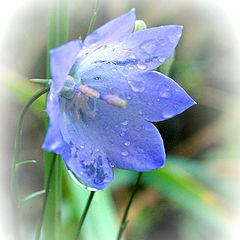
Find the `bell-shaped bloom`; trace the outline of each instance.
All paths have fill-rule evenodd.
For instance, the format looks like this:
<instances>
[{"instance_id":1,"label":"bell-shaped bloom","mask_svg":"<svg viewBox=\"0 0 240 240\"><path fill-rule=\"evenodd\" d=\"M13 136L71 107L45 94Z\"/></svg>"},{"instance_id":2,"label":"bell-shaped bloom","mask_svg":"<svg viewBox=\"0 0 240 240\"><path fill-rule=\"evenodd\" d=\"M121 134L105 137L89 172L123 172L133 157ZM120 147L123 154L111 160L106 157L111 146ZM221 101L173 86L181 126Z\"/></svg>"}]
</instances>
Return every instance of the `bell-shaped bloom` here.
<instances>
[{"instance_id":1,"label":"bell-shaped bloom","mask_svg":"<svg viewBox=\"0 0 240 240\"><path fill-rule=\"evenodd\" d=\"M176 25L169 25L150 28L133 32L135 20L135 13L133 8L132 10L107 23L87 36L84 41L74 40L52 50L50 59L52 80L47 102L47 111L50 120L49 127L43 146L44 149L60 154L74 177L86 185L98 189L104 189L113 179L113 166L136 171L150 171L164 166L165 160L165 153L163 141L158 131L151 122L166 120L184 111L196 102L172 79L156 71L151 71L166 60L174 50L180 39L182 32L182 26Z\"/></svg>"}]
</instances>

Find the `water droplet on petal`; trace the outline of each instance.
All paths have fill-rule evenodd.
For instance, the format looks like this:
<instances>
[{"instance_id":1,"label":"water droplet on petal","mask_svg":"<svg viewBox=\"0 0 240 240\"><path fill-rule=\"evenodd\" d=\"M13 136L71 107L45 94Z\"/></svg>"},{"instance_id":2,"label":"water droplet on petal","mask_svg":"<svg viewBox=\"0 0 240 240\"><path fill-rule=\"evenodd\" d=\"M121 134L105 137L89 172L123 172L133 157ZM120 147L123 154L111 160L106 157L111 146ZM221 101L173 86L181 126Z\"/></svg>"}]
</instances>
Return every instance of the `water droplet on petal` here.
<instances>
[{"instance_id":1,"label":"water droplet on petal","mask_svg":"<svg viewBox=\"0 0 240 240\"><path fill-rule=\"evenodd\" d=\"M121 137L124 137L125 135L124 131L123 133L122 131L120 134Z\"/></svg>"},{"instance_id":2,"label":"water droplet on petal","mask_svg":"<svg viewBox=\"0 0 240 240\"><path fill-rule=\"evenodd\" d=\"M142 110L140 110L138 111L139 115L142 115L143 114Z\"/></svg>"},{"instance_id":3,"label":"water droplet on petal","mask_svg":"<svg viewBox=\"0 0 240 240\"><path fill-rule=\"evenodd\" d=\"M175 88L175 91L179 93L181 91L180 88Z\"/></svg>"},{"instance_id":4,"label":"water droplet on petal","mask_svg":"<svg viewBox=\"0 0 240 240\"><path fill-rule=\"evenodd\" d=\"M157 59L157 60L160 64L164 62L166 59L166 57L160 57L158 58Z\"/></svg>"},{"instance_id":5,"label":"water droplet on petal","mask_svg":"<svg viewBox=\"0 0 240 240\"><path fill-rule=\"evenodd\" d=\"M80 148L83 149L86 147L83 145L81 145Z\"/></svg>"},{"instance_id":6,"label":"water droplet on petal","mask_svg":"<svg viewBox=\"0 0 240 240\"><path fill-rule=\"evenodd\" d=\"M127 120L121 123L121 124L125 126L128 125L128 121Z\"/></svg>"},{"instance_id":7,"label":"water droplet on petal","mask_svg":"<svg viewBox=\"0 0 240 240\"><path fill-rule=\"evenodd\" d=\"M129 55L129 58L134 59L136 59L136 55L132 53L132 54Z\"/></svg>"},{"instance_id":8,"label":"water droplet on petal","mask_svg":"<svg viewBox=\"0 0 240 240\"><path fill-rule=\"evenodd\" d=\"M174 107L173 106L169 106L167 107L163 110L163 111L162 115L164 119L167 119L173 117L176 113L176 111Z\"/></svg>"},{"instance_id":9,"label":"water droplet on petal","mask_svg":"<svg viewBox=\"0 0 240 240\"><path fill-rule=\"evenodd\" d=\"M130 141L127 141L123 144L126 146L130 146Z\"/></svg>"},{"instance_id":10,"label":"water droplet on petal","mask_svg":"<svg viewBox=\"0 0 240 240\"><path fill-rule=\"evenodd\" d=\"M138 69L143 70L147 69L147 66L145 64L141 63L137 64Z\"/></svg>"},{"instance_id":11,"label":"water droplet on petal","mask_svg":"<svg viewBox=\"0 0 240 240\"><path fill-rule=\"evenodd\" d=\"M170 89L171 90L169 85L163 85L160 90L159 95L159 97L164 98L169 98L171 95Z\"/></svg>"},{"instance_id":12,"label":"water droplet on petal","mask_svg":"<svg viewBox=\"0 0 240 240\"><path fill-rule=\"evenodd\" d=\"M156 47L157 47L156 45L157 41L155 40L149 40L145 41L141 44L140 44L139 48L145 52L149 54L150 54L156 51Z\"/></svg>"},{"instance_id":13,"label":"water droplet on petal","mask_svg":"<svg viewBox=\"0 0 240 240\"><path fill-rule=\"evenodd\" d=\"M145 88L144 87L144 82L140 80L140 81L133 80L129 80L128 82L134 92L143 92Z\"/></svg>"},{"instance_id":14,"label":"water droplet on petal","mask_svg":"<svg viewBox=\"0 0 240 240\"><path fill-rule=\"evenodd\" d=\"M112 68L112 71L115 72L118 70L116 68Z\"/></svg>"},{"instance_id":15,"label":"water droplet on petal","mask_svg":"<svg viewBox=\"0 0 240 240\"><path fill-rule=\"evenodd\" d=\"M132 66L128 66L129 71L130 70L133 70L135 68Z\"/></svg>"},{"instance_id":16,"label":"water droplet on petal","mask_svg":"<svg viewBox=\"0 0 240 240\"><path fill-rule=\"evenodd\" d=\"M129 154L129 152L127 151L122 151L121 154L123 156L128 156Z\"/></svg>"}]
</instances>

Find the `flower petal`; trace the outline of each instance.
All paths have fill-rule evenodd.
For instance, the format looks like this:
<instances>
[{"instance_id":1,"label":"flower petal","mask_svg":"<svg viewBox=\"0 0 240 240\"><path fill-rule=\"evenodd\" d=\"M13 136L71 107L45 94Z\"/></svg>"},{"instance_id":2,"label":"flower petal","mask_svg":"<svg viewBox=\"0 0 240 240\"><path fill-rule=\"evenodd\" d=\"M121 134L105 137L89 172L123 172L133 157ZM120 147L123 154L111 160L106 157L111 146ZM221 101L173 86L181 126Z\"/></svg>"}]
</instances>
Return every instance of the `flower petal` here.
<instances>
[{"instance_id":1,"label":"flower petal","mask_svg":"<svg viewBox=\"0 0 240 240\"><path fill-rule=\"evenodd\" d=\"M93 187L93 182L85 176L84 179L79 175L77 168L79 161L86 161L92 163L99 156L105 161L102 170L106 175L106 179L103 180L106 185L112 178L107 163L108 162L118 167L128 169L139 171L149 171L163 166L165 161L165 153L161 137L157 130L151 123L139 118L129 109L120 109L112 106L98 99L93 99L81 94L77 94L72 100L61 98L60 103L61 108L60 123L61 131L65 142L72 147L65 159L66 163L74 172L77 176ZM72 156L78 151L75 160ZM66 150L60 155L65 156ZM71 165L67 162L70 158ZM95 170L97 168L95 163ZM80 163L81 170L82 168Z\"/></svg>"},{"instance_id":2,"label":"flower petal","mask_svg":"<svg viewBox=\"0 0 240 240\"><path fill-rule=\"evenodd\" d=\"M129 101L129 107L137 110L140 115L145 119L153 122L162 121L173 117L181 113L196 103L186 92L183 88L178 85L175 81L163 74L155 71L148 71L140 74L134 77L128 78L128 83L130 87L129 95L133 96L132 97L132 101Z\"/></svg>"},{"instance_id":3,"label":"flower petal","mask_svg":"<svg viewBox=\"0 0 240 240\"><path fill-rule=\"evenodd\" d=\"M87 113L86 104L91 104L86 102L89 98L80 94L71 99L72 100L60 97L60 114L59 119L61 131L65 144L62 148L60 153L69 169L80 179L87 184L98 189L102 189L113 179L113 173L111 165L107 158L102 146L101 135L97 126L94 122L90 112Z\"/></svg>"},{"instance_id":4,"label":"flower petal","mask_svg":"<svg viewBox=\"0 0 240 240\"><path fill-rule=\"evenodd\" d=\"M94 151L94 149L90 148L86 149L82 149L74 146L75 145L66 145L62 150L61 155L65 163L68 168L80 181L83 185L87 185L94 188L99 189L99 190L104 188L112 181L113 177L113 171L109 161L108 160L105 153L99 151L99 152Z\"/></svg>"},{"instance_id":5,"label":"flower petal","mask_svg":"<svg viewBox=\"0 0 240 240\"><path fill-rule=\"evenodd\" d=\"M59 153L60 148L63 146L63 142L61 134L59 130L59 111L58 94L63 87L67 76L72 66L76 59L81 47L81 40L75 40L67 43L50 51L50 60L52 81L50 91L48 95L47 102L47 112L50 120L47 134L42 147L48 151L53 151Z\"/></svg>"},{"instance_id":6,"label":"flower petal","mask_svg":"<svg viewBox=\"0 0 240 240\"><path fill-rule=\"evenodd\" d=\"M135 13L135 9L131 9L130 11L108 22L91 33L91 34L87 35L84 41L84 44L88 47L92 48L96 48L105 44L110 44L117 43L123 41L123 39L130 35L134 27L135 22L136 18Z\"/></svg>"},{"instance_id":7,"label":"flower petal","mask_svg":"<svg viewBox=\"0 0 240 240\"><path fill-rule=\"evenodd\" d=\"M89 71L94 68L101 65L108 65L112 68L115 68L124 75L126 76L130 75L135 72L143 72L154 69L163 63L171 54L177 45L180 39L182 32L182 26L176 25L166 25L168 26L163 26L145 29L133 33L127 38L122 42L116 45L111 46L105 45L88 55L83 61L79 61L78 75L80 75L86 71Z\"/></svg>"},{"instance_id":8,"label":"flower petal","mask_svg":"<svg viewBox=\"0 0 240 240\"><path fill-rule=\"evenodd\" d=\"M52 82L51 90L53 93L57 93L63 88L66 78L78 55L80 51L82 46L82 42L79 40L73 40L69 42L54 49L50 51L50 66L51 70Z\"/></svg>"},{"instance_id":9,"label":"flower petal","mask_svg":"<svg viewBox=\"0 0 240 240\"><path fill-rule=\"evenodd\" d=\"M82 76L85 84L101 93L103 95L111 94L116 95L122 99L126 100L127 102L126 108L130 109L130 114L133 112L146 120L155 122L165 120L173 117L176 115L181 113L196 103L175 81L163 74L155 71L150 71L137 74L132 74L128 76L124 76L115 68L113 72L111 66L102 64L89 72L85 72Z\"/></svg>"},{"instance_id":10,"label":"flower petal","mask_svg":"<svg viewBox=\"0 0 240 240\"><path fill-rule=\"evenodd\" d=\"M108 157L114 166L125 169L137 171L148 171L152 170L157 169L164 166L165 160L165 152L163 142L161 137L158 131L153 124L148 122L144 120L141 120L136 117L130 116L129 119L125 113L125 109L117 109L113 110L109 108L104 110L104 114L98 117L98 121L101 128L103 128L104 132L102 136L105 145L104 147ZM102 104L102 107L107 107ZM111 120L109 119L111 116Z\"/></svg>"}]
</instances>

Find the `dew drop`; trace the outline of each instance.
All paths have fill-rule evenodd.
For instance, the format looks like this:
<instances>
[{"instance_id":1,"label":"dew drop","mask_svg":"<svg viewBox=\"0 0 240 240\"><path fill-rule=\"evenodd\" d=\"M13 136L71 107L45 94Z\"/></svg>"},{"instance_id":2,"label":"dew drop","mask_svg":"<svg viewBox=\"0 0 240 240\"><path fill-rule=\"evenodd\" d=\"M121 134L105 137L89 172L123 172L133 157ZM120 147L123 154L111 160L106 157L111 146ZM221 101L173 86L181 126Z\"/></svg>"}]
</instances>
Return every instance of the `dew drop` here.
<instances>
[{"instance_id":1,"label":"dew drop","mask_svg":"<svg viewBox=\"0 0 240 240\"><path fill-rule=\"evenodd\" d=\"M121 137L124 137L125 135L124 131L123 133L122 131L120 134Z\"/></svg>"},{"instance_id":2,"label":"dew drop","mask_svg":"<svg viewBox=\"0 0 240 240\"><path fill-rule=\"evenodd\" d=\"M128 82L131 87L131 89L135 92L143 92L144 90L144 83L143 81L129 80Z\"/></svg>"},{"instance_id":3,"label":"dew drop","mask_svg":"<svg viewBox=\"0 0 240 240\"><path fill-rule=\"evenodd\" d=\"M127 151L122 151L121 154L123 156L128 156L129 154L129 152Z\"/></svg>"},{"instance_id":4,"label":"dew drop","mask_svg":"<svg viewBox=\"0 0 240 240\"><path fill-rule=\"evenodd\" d=\"M123 144L126 146L130 146L130 141L127 141Z\"/></svg>"},{"instance_id":5,"label":"dew drop","mask_svg":"<svg viewBox=\"0 0 240 240\"><path fill-rule=\"evenodd\" d=\"M140 63L138 64L137 65L138 69L143 70L147 69L147 66L144 64Z\"/></svg>"},{"instance_id":6,"label":"dew drop","mask_svg":"<svg viewBox=\"0 0 240 240\"><path fill-rule=\"evenodd\" d=\"M133 66L129 66L128 68L129 70L133 70L135 68Z\"/></svg>"},{"instance_id":7,"label":"dew drop","mask_svg":"<svg viewBox=\"0 0 240 240\"><path fill-rule=\"evenodd\" d=\"M169 98L171 96L170 87L169 85L163 85L161 88L160 92L159 93L159 97L164 98Z\"/></svg>"},{"instance_id":8,"label":"dew drop","mask_svg":"<svg viewBox=\"0 0 240 240\"><path fill-rule=\"evenodd\" d=\"M166 107L163 111L162 116L165 120L166 119L170 118L174 116L176 112L175 108L171 106Z\"/></svg>"},{"instance_id":9,"label":"dew drop","mask_svg":"<svg viewBox=\"0 0 240 240\"><path fill-rule=\"evenodd\" d=\"M157 60L160 64L164 62L166 59L166 57L160 57L158 58L157 59Z\"/></svg>"},{"instance_id":10,"label":"dew drop","mask_svg":"<svg viewBox=\"0 0 240 240\"><path fill-rule=\"evenodd\" d=\"M145 53L149 54L153 53L156 49L156 42L158 41L154 40L148 40L146 41L145 41L141 44L140 44L139 48L145 52Z\"/></svg>"},{"instance_id":11,"label":"dew drop","mask_svg":"<svg viewBox=\"0 0 240 240\"><path fill-rule=\"evenodd\" d=\"M80 148L83 149L86 147L83 145L81 145Z\"/></svg>"},{"instance_id":12,"label":"dew drop","mask_svg":"<svg viewBox=\"0 0 240 240\"><path fill-rule=\"evenodd\" d=\"M135 54L131 54L130 53L129 58L134 59L136 59L136 55Z\"/></svg>"},{"instance_id":13,"label":"dew drop","mask_svg":"<svg viewBox=\"0 0 240 240\"><path fill-rule=\"evenodd\" d=\"M112 68L112 71L115 72L118 70L116 68Z\"/></svg>"},{"instance_id":14,"label":"dew drop","mask_svg":"<svg viewBox=\"0 0 240 240\"><path fill-rule=\"evenodd\" d=\"M175 88L175 90L178 94L180 92L180 88Z\"/></svg>"},{"instance_id":15,"label":"dew drop","mask_svg":"<svg viewBox=\"0 0 240 240\"><path fill-rule=\"evenodd\" d=\"M121 123L124 127L125 126L128 125L128 121L127 120Z\"/></svg>"}]
</instances>

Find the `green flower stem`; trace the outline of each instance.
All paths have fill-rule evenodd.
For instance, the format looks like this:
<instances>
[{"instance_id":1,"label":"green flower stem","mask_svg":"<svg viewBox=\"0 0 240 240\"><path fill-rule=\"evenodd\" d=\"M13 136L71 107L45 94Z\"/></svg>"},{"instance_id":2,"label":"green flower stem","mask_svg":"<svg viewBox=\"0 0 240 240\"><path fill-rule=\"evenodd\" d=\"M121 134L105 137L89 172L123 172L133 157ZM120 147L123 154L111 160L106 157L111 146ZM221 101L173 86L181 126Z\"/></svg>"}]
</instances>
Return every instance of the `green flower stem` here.
<instances>
[{"instance_id":1,"label":"green flower stem","mask_svg":"<svg viewBox=\"0 0 240 240\"><path fill-rule=\"evenodd\" d=\"M18 207L19 203L18 194L18 185L17 172L19 163L21 144L21 137L22 133L23 121L25 115L27 111L34 101L35 101L41 96L47 92L49 91L49 87L45 87L47 88L42 89L35 94L26 104L23 108L20 114L18 119L16 132L14 148L14 155L12 163L11 176L11 184L12 206L13 213L14 225L16 237L16 239L19 239L19 216Z\"/></svg>"},{"instance_id":2,"label":"green flower stem","mask_svg":"<svg viewBox=\"0 0 240 240\"><path fill-rule=\"evenodd\" d=\"M51 164L49 172L49 175L47 180L45 193L44 197L43 204L40 217L38 224L36 233L35 240L39 240L40 238L41 229L43 224L44 217L46 209L47 202L49 193L50 191L50 187L55 165L57 160L57 155L55 154L53 154L53 159L51 160Z\"/></svg>"},{"instance_id":3,"label":"green flower stem","mask_svg":"<svg viewBox=\"0 0 240 240\"><path fill-rule=\"evenodd\" d=\"M51 190L48 195L48 200L46 205L45 216L43 220L43 230L45 239L58 240L60 239L59 235L61 226L61 210L62 188L62 160L58 155L52 174L52 178L50 186ZM58 46L68 41L68 0L49 0L49 9L48 16L49 14L48 36L47 59L47 79L51 79L50 68L50 61L49 50ZM48 177L50 173L53 154L45 151L44 154L44 185L46 190L48 181ZM47 132L48 125L48 121L46 121L45 129Z\"/></svg>"},{"instance_id":4,"label":"green flower stem","mask_svg":"<svg viewBox=\"0 0 240 240\"><path fill-rule=\"evenodd\" d=\"M95 191L92 191L89 196L88 200L83 213L80 220L76 235L75 240L78 240L79 238L80 232L85 219L87 214L93 198L95 193Z\"/></svg>"},{"instance_id":5,"label":"green flower stem","mask_svg":"<svg viewBox=\"0 0 240 240\"><path fill-rule=\"evenodd\" d=\"M127 221L126 221L128 213L134 197L137 190L142 176L142 172L139 172L138 177L134 186L128 203L125 210L122 220L120 225L118 234L117 239L118 240L120 240L123 232L125 229L127 225Z\"/></svg>"}]
</instances>

